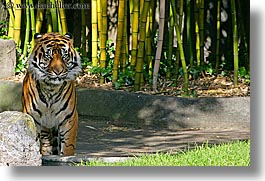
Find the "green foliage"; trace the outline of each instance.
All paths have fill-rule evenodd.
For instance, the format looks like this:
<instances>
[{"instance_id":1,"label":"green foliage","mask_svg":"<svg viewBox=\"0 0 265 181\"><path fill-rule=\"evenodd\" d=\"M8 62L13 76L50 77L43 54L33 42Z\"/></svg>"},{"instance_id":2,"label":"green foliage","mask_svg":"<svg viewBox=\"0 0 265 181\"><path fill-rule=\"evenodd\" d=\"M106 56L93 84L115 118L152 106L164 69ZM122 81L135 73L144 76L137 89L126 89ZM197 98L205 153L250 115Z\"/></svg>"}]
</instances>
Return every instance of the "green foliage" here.
<instances>
[{"instance_id":1,"label":"green foliage","mask_svg":"<svg viewBox=\"0 0 265 181\"><path fill-rule=\"evenodd\" d=\"M250 166L250 141L236 141L233 143L225 144L225 143L218 145L211 145L206 143L201 146L197 146L193 149L190 148L186 151L181 151L177 154L165 153L147 154L142 156L129 159L122 162L117 162L111 163L99 161L94 161L78 164L76 166Z\"/></svg>"},{"instance_id":2,"label":"green foliage","mask_svg":"<svg viewBox=\"0 0 265 181\"><path fill-rule=\"evenodd\" d=\"M25 57L22 53L22 49L17 49L16 52L17 61L16 63L15 72L16 74L21 73L25 73L26 71L26 69L28 57Z\"/></svg>"},{"instance_id":3,"label":"green foliage","mask_svg":"<svg viewBox=\"0 0 265 181\"><path fill-rule=\"evenodd\" d=\"M8 32L8 28L7 27L8 23L5 21L0 21L0 38L3 39L11 39L7 36Z\"/></svg>"}]
</instances>

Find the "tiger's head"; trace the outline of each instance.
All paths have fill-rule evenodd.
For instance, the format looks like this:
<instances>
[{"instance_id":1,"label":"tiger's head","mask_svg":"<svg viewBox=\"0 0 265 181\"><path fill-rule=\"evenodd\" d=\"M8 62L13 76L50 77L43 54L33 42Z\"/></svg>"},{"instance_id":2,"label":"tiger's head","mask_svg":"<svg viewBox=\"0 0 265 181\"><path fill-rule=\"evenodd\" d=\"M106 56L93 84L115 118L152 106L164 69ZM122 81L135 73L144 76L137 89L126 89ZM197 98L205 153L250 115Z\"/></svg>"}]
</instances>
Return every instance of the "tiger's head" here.
<instances>
[{"instance_id":1,"label":"tiger's head","mask_svg":"<svg viewBox=\"0 0 265 181\"><path fill-rule=\"evenodd\" d=\"M64 34L66 35L61 35L57 33L47 33L43 35L39 34L35 34L34 38L36 43L36 44L31 54L29 59L29 63L28 72L32 73L33 77L37 80L42 81L49 84L53 84L57 85L69 80L73 80L82 72L81 59L79 55L73 46L73 36L69 33Z\"/></svg>"}]
</instances>

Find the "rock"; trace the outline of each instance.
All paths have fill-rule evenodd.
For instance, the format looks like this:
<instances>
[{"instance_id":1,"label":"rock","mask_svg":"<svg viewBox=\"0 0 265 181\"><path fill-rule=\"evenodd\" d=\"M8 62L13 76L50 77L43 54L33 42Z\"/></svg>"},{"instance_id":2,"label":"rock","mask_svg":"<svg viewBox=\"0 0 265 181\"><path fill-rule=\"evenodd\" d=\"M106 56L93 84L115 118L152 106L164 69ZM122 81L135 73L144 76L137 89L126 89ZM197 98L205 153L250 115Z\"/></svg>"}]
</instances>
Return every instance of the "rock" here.
<instances>
[{"instance_id":1,"label":"rock","mask_svg":"<svg viewBox=\"0 0 265 181\"><path fill-rule=\"evenodd\" d=\"M37 138L37 130L35 126L34 120L28 115L24 113L13 111L7 111L0 113L0 166L41 166L42 162L42 157L40 153L40 145L36 138Z\"/></svg>"},{"instance_id":2,"label":"rock","mask_svg":"<svg viewBox=\"0 0 265 181\"><path fill-rule=\"evenodd\" d=\"M0 39L0 58L1 56L0 63L0 69L1 71L0 78L9 77L14 75L15 74L16 56L16 46L14 41L12 40L6 40Z\"/></svg>"}]
</instances>

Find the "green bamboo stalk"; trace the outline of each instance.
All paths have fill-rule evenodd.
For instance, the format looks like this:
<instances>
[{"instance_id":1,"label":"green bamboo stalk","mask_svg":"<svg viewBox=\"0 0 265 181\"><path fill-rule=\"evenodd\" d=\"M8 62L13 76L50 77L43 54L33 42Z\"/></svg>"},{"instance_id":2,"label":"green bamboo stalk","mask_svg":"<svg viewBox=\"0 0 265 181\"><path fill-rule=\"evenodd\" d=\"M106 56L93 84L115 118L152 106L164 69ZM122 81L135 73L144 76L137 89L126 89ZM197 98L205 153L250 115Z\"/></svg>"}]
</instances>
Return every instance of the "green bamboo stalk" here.
<instances>
[{"instance_id":1,"label":"green bamboo stalk","mask_svg":"<svg viewBox=\"0 0 265 181\"><path fill-rule=\"evenodd\" d=\"M62 28L61 20L60 13L57 13L57 16L58 20L57 18L58 26L58 33L62 35L63 35ZM59 12L58 8L57 11Z\"/></svg>"},{"instance_id":2,"label":"green bamboo stalk","mask_svg":"<svg viewBox=\"0 0 265 181\"><path fill-rule=\"evenodd\" d=\"M194 9L195 25L196 42L196 53L197 65L200 66L200 41L199 26L199 0L196 0Z\"/></svg>"},{"instance_id":3,"label":"green bamboo stalk","mask_svg":"<svg viewBox=\"0 0 265 181\"><path fill-rule=\"evenodd\" d=\"M55 0L51 0L49 1L53 4L52 8L50 8L51 17L52 23L52 31L57 32L58 32L58 22L57 13L55 5Z\"/></svg>"},{"instance_id":4,"label":"green bamboo stalk","mask_svg":"<svg viewBox=\"0 0 265 181\"><path fill-rule=\"evenodd\" d=\"M216 62L215 71L218 75L219 64L220 54L219 56L220 48L220 35L221 27L220 29L221 21L221 0L218 0L217 3L217 26L216 41L216 52L215 56Z\"/></svg>"},{"instance_id":5,"label":"green bamboo stalk","mask_svg":"<svg viewBox=\"0 0 265 181\"><path fill-rule=\"evenodd\" d=\"M141 79L143 75L143 65L144 57L145 45L144 45L146 33L146 25L147 17L149 9L150 4L150 0L144 0L143 8L141 16L141 24L139 32L139 39L137 55L136 68L135 80L134 85L134 91L136 91L140 90L140 86Z\"/></svg>"},{"instance_id":6,"label":"green bamboo stalk","mask_svg":"<svg viewBox=\"0 0 265 181\"><path fill-rule=\"evenodd\" d=\"M118 13L118 24L117 31L116 46L116 50L114 60L113 68L112 81L113 85L117 82L118 76L118 67L120 62L120 58L122 45L122 40L124 19L124 8L125 4L124 0L120 0L119 2Z\"/></svg>"},{"instance_id":7,"label":"green bamboo stalk","mask_svg":"<svg viewBox=\"0 0 265 181\"><path fill-rule=\"evenodd\" d=\"M82 33L81 38L81 53L84 57L85 56L87 55L86 50L86 20L85 13L85 9L81 9L81 35ZM80 0L80 3L83 4L84 4L84 0Z\"/></svg>"},{"instance_id":8,"label":"green bamboo stalk","mask_svg":"<svg viewBox=\"0 0 265 181\"><path fill-rule=\"evenodd\" d=\"M179 27L177 23L177 16L176 9L173 7L177 7L175 5L175 0L171 0L171 2L173 13L175 28L176 29L177 41L179 47L180 53L180 58L182 65L184 76L184 81L183 90L185 93L186 95L188 92L188 70L187 72L185 57L183 48L183 44L181 38Z\"/></svg>"},{"instance_id":9,"label":"green bamboo stalk","mask_svg":"<svg viewBox=\"0 0 265 181\"><path fill-rule=\"evenodd\" d=\"M170 12L169 19L170 17L169 24L169 33L168 40L169 38L168 43L168 61L167 66L168 66L166 74L166 78L169 79L171 78L171 69L172 61L173 49L173 45L174 29L174 20L173 15L172 6L170 3Z\"/></svg>"},{"instance_id":10,"label":"green bamboo stalk","mask_svg":"<svg viewBox=\"0 0 265 181\"><path fill-rule=\"evenodd\" d=\"M238 60L239 62L238 55L238 34L237 25L236 8L236 4L235 0L231 0L231 7L232 19L233 35L233 49L234 65L234 86L237 87L238 85Z\"/></svg>"},{"instance_id":11,"label":"green bamboo stalk","mask_svg":"<svg viewBox=\"0 0 265 181\"><path fill-rule=\"evenodd\" d=\"M33 49L35 43L34 38L35 33L36 35L36 27L35 18L34 7L33 0L29 0L28 2L30 6L30 19L31 23L30 21L31 29L31 36L32 34L31 41L31 49Z\"/></svg>"},{"instance_id":12,"label":"green bamboo stalk","mask_svg":"<svg viewBox=\"0 0 265 181\"><path fill-rule=\"evenodd\" d=\"M189 52L188 54L190 66L192 69L193 65L194 57L193 58L192 43L192 39L191 34L192 36L191 23L191 0L187 0L186 3L186 13L187 11L186 19L187 35L187 42L188 52Z\"/></svg>"},{"instance_id":13,"label":"green bamboo stalk","mask_svg":"<svg viewBox=\"0 0 265 181\"><path fill-rule=\"evenodd\" d=\"M26 27L25 38L23 50L23 54L26 58L27 54L28 46L30 31L30 22L31 24L30 19L30 10L29 6L26 6ZM26 0L26 5L30 4L29 3L29 0Z\"/></svg>"},{"instance_id":14,"label":"green bamboo stalk","mask_svg":"<svg viewBox=\"0 0 265 181\"><path fill-rule=\"evenodd\" d=\"M199 7L200 5L199 14L199 26L200 42L200 62L203 63L204 61L204 0L200 0L200 4Z\"/></svg>"},{"instance_id":15,"label":"green bamboo stalk","mask_svg":"<svg viewBox=\"0 0 265 181\"><path fill-rule=\"evenodd\" d=\"M131 59L131 66L133 70L136 64L137 56L138 39L138 33L139 11L139 0L133 0L133 9L132 32L132 42Z\"/></svg>"},{"instance_id":16,"label":"green bamboo stalk","mask_svg":"<svg viewBox=\"0 0 265 181\"><path fill-rule=\"evenodd\" d=\"M107 0L101 0L101 16L102 14L101 23L101 28L100 45L100 65L101 69L104 69L106 66L106 61L107 59L106 54L106 50L107 32ZM104 84L105 80L105 79L101 72L100 84Z\"/></svg>"},{"instance_id":17,"label":"green bamboo stalk","mask_svg":"<svg viewBox=\"0 0 265 181\"><path fill-rule=\"evenodd\" d=\"M91 54L92 60L92 67L96 67L98 64L98 60L97 56L98 50L98 38L97 23L98 25L97 20L97 0L92 0L91 3L91 13L92 29L92 50Z\"/></svg>"},{"instance_id":18,"label":"green bamboo stalk","mask_svg":"<svg viewBox=\"0 0 265 181\"><path fill-rule=\"evenodd\" d=\"M61 26L62 32L63 35L67 33L68 31L66 17L64 7L63 9L61 5L65 2L63 0L59 0L57 1L60 6L59 5L59 9L58 13L59 11L58 15L59 14ZM59 22L59 19L58 20Z\"/></svg>"},{"instance_id":19,"label":"green bamboo stalk","mask_svg":"<svg viewBox=\"0 0 265 181\"><path fill-rule=\"evenodd\" d=\"M158 73L160 65L161 53L162 53L163 41L164 31L165 13L165 0L161 0L160 2L160 6L159 25L159 33L157 47L155 59L154 69L153 76L153 87L152 85L153 91L157 91L157 85Z\"/></svg>"},{"instance_id":20,"label":"green bamboo stalk","mask_svg":"<svg viewBox=\"0 0 265 181\"><path fill-rule=\"evenodd\" d=\"M15 16L14 22L14 26L13 37L17 47L21 46L20 45L20 35L21 25L21 21L22 9L17 6L13 7L15 8L14 15L15 15L14 18ZM21 4L21 0L15 0L15 4Z\"/></svg>"},{"instance_id":21,"label":"green bamboo stalk","mask_svg":"<svg viewBox=\"0 0 265 181\"><path fill-rule=\"evenodd\" d=\"M35 30L36 28L36 33L40 33L41 31L41 29L43 21L44 13L44 9L39 8L37 9L36 22L36 26ZM44 0L39 0L39 3L42 4L46 1ZM34 41L34 38L33 39Z\"/></svg>"}]
</instances>

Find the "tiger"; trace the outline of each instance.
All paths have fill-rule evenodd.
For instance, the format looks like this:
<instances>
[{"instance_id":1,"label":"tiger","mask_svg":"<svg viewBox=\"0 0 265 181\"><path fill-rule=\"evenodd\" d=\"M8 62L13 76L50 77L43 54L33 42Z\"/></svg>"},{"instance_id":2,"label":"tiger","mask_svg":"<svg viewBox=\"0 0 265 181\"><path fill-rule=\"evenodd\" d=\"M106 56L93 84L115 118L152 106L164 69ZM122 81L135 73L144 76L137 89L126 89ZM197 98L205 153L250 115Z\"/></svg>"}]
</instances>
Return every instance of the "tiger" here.
<instances>
[{"instance_id":1,"label":"tiger","mask_svg":"<svg viewBox=\"0 0 265 181\"><path fill-rule=\"evenodd\" d=\"M82 71L81 60L80 56L73 46L73 37L71 33L67 33L64 35L60 35L59 33L51 32L53 33L40 34L38 33L34 35L35 45L28 59L28 66L26 74L23 80L22 93L22 102L23 112L29 114L35 121L38 132L38 139L40 143L40 153L43 155L51 155L70 156L75 154L76 143L78 128L78 115L76 107L77 99L75 87L75 81Z\"/></svg>"}]
</instances>

